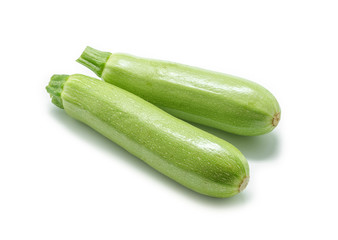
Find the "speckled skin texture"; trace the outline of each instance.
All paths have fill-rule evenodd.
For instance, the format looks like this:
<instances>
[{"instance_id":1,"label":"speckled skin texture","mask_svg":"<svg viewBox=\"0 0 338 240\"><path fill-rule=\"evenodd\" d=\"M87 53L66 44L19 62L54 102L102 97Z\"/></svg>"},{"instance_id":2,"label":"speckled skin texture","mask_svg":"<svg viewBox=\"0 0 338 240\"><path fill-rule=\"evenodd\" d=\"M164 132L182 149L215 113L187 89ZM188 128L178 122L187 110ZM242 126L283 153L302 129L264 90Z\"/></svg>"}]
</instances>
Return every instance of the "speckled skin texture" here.
<instances>
[{"instance_id":1,"label":"speckled skin texture","mask_svg":"<svg viewBox=\"0 0 338 240\"><path fill-rule=\"evenodd\" d=\"M70 76L64 84L61 96L64 109L72 117L88 125L162 173L185 186L199 193L215 197L229 197L237 194L244 178L249 176L249 168L246 159L236 148L227 142L174 117L139 97L115 86L93 78L77 74Z\"/></svg>"},{"instance_id":2,"label":"speckled skin texture","mask_svg":"<svg viewBox=\"0 0 338 240\"><path fill-rule=\"evenodd\" d=\"M180 64L163 61L141 58L125 54L112 54L106 63L102 73L102 79L117 86L135 94L159 107L173 115L182 119L202 124L240 135L258 135L268 133L276 127L272 124L275 114L280 113L280 108L278 103L274 96L267 90L261 86L253 82L237 77Z\"/></svg>"}]
</instances>

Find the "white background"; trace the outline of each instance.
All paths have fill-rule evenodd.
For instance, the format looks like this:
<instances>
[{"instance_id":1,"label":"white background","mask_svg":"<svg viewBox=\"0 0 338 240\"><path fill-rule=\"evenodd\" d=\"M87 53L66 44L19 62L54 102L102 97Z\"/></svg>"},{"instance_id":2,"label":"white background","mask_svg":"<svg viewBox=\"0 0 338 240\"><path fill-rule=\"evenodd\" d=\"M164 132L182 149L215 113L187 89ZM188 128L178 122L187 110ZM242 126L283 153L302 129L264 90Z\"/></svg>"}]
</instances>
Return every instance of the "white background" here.
<instances>
[{"instance_id":1,"label":"white background","mask_svg":"<svg viewBox=\"0 0 338 240\"><path fill-rule=\"evenodd\" d=\"M338 12L337 1L270 1L40 1L1 1L0 8L1 123L0 172L0 239L262 239L338 239L337 177L338 159L337 155L338 51ZM262 84L276 96L282 108L282 120L273 133L257 137L239 137L209 128L204 129L234 144L244 153L250 164L251 180L246 190L231 199L216 199L194 193L162 175L88 127L72 119L51 103L45 88L51 75L79 73L95 76L88 70L74 61L87 45L110 52L124 52L140 56L174 61L240 76Z\"/></svg>"}]
</instances>

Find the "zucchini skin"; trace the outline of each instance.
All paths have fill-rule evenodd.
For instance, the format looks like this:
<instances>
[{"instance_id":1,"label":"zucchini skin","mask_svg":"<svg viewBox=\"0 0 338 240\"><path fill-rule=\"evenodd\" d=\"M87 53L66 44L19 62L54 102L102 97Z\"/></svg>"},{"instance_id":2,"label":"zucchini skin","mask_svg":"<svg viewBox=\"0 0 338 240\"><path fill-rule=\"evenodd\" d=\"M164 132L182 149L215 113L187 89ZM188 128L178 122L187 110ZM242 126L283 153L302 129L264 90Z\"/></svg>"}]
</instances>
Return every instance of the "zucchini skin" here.
<instances>
[{"instance_id":1,"label":"zucchini skin","mask_svg":"<svg viewBox=\"0 0 338 240\"><path fill-rule=\"evenodd\" d=\"M105 82L79 74L73 75L54 75L46 89L51 94L52 99L59 98L56 105L64 108L68 115L86 124L122 147L168 177L195 191L209 196L222 198L232 196L244 189L249 179L249 168L245 157L233 146L227 142L174 117L150 103L131 93Z\"/></svg>"},{"instance_id":2,"label":"zucchini skin","mask_svg":"<svg viewBox=\"0 0 338 240\"><path fill-rule=\"evenodd\" d=\"M280 107L275 97L267 90L258 84L241 78L207 70L171 62L143 58L121 53L111 54L88 47L77 61L90 68L105 81L115 85L139 96L175 116L185 120L198 123L216 128L232 133L240 135L251 136L265 134L273 130L277 125L280 119ZM95 71L88 63L98 67L98 61L100 64L100 71ZM101 55L101 59L97 58ZM105 64L101 63L105 60Z\"/></svg>"}]
</instances>

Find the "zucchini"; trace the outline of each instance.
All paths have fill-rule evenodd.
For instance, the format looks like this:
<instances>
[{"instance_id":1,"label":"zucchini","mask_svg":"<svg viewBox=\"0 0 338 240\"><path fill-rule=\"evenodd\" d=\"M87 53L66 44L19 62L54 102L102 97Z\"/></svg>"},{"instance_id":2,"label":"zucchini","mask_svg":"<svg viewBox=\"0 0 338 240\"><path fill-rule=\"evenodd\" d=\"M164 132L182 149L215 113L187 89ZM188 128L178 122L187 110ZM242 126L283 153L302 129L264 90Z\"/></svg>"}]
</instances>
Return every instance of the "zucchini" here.
<instances>
[{"instance_id":1,"label":"zucchini","mask_svg":"<svg viewBox=\"0 0 338 240\"><path fill-rule=\"evenodd\" d=\"M171 62L141 58L121 53L113 54L107 52L103 52L87 47L77 61L92 70L105 81L131 92L152 103L171 114L179 118L189 121L198 123L220 129L234 134L250 136L264 134L273 130L277 125L280 119L281 113L279 105L275 97L267 90L263 87L253 82L241 78Z\"/></svg>"},{"instance_id":2,"label":"zucchini","mask_svg":"<svg viewBox=\"0 0 338 240\"><path fill-rule=\"evenodd\" d=\"M220 198L233 196L245 188L249 180L249 169L247 161L240 151L229 143L217 137L176 118L137 96L115 86L96 79L78 74L73 75L54 75L46 88L51 97L54 104L65 110L68 115L88 125L165 175L185 186L199 193Z\"/></svg>"}]
</instances>

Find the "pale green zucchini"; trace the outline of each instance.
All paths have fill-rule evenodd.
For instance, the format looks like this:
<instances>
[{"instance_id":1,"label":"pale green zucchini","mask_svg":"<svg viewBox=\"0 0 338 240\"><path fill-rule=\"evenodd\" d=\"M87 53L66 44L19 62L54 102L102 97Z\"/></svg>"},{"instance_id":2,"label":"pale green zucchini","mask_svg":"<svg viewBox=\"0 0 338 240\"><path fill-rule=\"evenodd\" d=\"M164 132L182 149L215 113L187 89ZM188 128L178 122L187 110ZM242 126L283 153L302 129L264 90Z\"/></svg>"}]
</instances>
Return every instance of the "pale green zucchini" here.
<instances>
[{"instance_id":1,"label":"pale green zucchini","mask_svg":"<svg viewBox=\"0 0 338 240\"><path fill-rule=\"evenodd\" d=\"M82 75L76 74L74 75L53 75L47 89L52 98L52 102L64 110L72 117L88 125L162 173L185 186L199 193L215 197L230 197L242 191L246 186L249 180L249 168L246 160L239 150L227 142L172 116L150 103L135 95L108 83Z\"/></svg>"},{"instance_id":2,"label":"pale green zucchini","mask_svg":"<svg viewBox=\"0 0 338 240\"><path fill-rule=\"evenodd\" d=\"M253 82L241 78L176 63L142 58L120 53L114 54L103 52L87 47L77 61L86 66L92 70L105 81L133 93L154 104L173 115L182 119L202 124L240 135L258 135L267 133L273 130L277 125L280 119L281 110L278 103L274 96L267 90L261 86Z\"/></svg>"}]
</instances>

